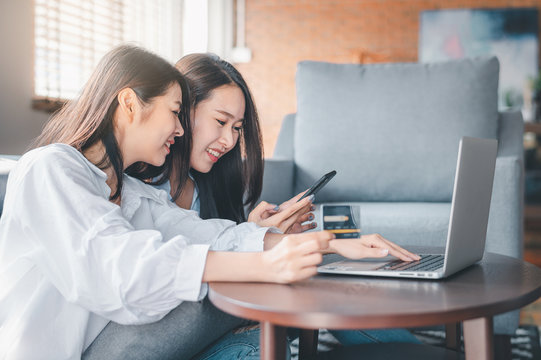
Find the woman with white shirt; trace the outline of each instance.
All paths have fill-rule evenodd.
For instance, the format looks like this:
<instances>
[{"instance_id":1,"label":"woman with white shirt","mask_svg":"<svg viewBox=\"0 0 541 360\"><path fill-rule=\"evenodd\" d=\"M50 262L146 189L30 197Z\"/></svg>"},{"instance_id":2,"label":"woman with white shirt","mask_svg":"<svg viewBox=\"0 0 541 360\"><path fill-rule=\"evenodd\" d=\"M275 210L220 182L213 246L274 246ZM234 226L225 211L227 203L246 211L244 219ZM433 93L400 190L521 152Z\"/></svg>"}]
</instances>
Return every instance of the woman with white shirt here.
<instances>
[{"instance_id":1,"label":"woman with white shirt","mask_svg":"<svg viewBox=\"0 0 541 360\"><path fill-rule=\"evenodd\" d=\"M207 281L264 281L286 283L304 279L315 274L323 252L332 251L358 258L385 252L404 258L412 255L385 241L374 241L369 248L355 241L338 242L327 232L283 236L251 223L239 224L225 220L201 220L195 212L183 210L170 202L167 194L125 174L125 170L163 165L177 136L190 135L188 89L181 74L166 61L140 48L121 46L108 53L102 60L79 96L51 119L36 142L37 147L23 155L9 176L3 213L0 221L0 359L78 359L109 321L125 324L140 324L158 321L184 301L197 301L205 296Z\"/></svg>"}]
</instances>

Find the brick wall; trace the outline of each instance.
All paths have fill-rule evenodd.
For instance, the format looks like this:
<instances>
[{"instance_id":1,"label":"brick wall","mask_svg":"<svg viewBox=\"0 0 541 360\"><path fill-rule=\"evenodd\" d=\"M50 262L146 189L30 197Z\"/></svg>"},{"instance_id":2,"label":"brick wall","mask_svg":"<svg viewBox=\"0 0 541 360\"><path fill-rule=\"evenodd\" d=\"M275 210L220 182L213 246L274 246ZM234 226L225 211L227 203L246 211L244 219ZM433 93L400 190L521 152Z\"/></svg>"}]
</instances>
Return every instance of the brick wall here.
<instances>
[{"instance_id":1,"label":"brick wall","mask_svg":"<svg viewBox=\"0 0 541 360\"><path fill-rule=\"evenodd\" d=\"M260 115L266 156L271 158L283 116L296 110L295 87L294 79L297 63L302 60L315 60L337 62L417 62L419 22L420 13L425 10L439 9L468 8L541 7L541 0L358 0L246 0L246 44L252 51L252 59L250 63L237 65L252 90Z\"/></svg>"}]
</instances>

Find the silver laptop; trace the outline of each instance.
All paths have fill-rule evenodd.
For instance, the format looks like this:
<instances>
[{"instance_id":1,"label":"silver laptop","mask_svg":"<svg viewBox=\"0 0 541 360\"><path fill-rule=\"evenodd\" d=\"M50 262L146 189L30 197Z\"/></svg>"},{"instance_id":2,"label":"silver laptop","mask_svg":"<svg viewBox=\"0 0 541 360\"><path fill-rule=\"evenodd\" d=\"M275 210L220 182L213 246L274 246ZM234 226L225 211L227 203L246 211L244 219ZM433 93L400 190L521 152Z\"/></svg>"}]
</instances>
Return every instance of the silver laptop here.
<instances>
[{"instance_id":1,"label":"silver laptop","mask_svg":"<svg viewBox=\"0 0 541 360\"><path fill-rule=\"evenodd\" d=\"M437 254L420 254L422 260L410 262L405 262L397 259L382 261L381 259L345 260L333 262L318 267L318 273L397 277L438 279L446 277L459 271L481 260L484 252L489 213L498 143L496 139L484 139L464 137L460 141L446 246L445 255Z\"/></svg>"}]
</instances>

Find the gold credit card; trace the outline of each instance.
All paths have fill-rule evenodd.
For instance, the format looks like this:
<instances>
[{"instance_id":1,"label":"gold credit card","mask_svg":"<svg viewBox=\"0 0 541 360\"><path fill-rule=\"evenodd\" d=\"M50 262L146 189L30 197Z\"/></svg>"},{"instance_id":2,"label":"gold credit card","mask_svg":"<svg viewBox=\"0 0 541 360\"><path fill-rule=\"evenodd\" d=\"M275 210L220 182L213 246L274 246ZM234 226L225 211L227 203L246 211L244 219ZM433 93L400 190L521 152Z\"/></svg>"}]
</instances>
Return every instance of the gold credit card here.
<instances>
[{"instance_id":1,"label":"gold credit card","mask_svg":"<svg viewBox=\"0 0 541 360\"><path fill-rule=\"evenodd\" d=\"M361 234L360 219L360 205L322 205L323 225L323 229L331 232L335 234L336 238L359 238Z\"/></svg>"},{"instance_id":2,"label":"gold credit card","mask_svg":"<svg viewBox=\"0 0 541 360\"><path fill-rule=\"evenodd\" d=\"M328 215L323 217L324 222L345 222L349 220L349 217L344 215Z\"/></svg>"}]
</instances>

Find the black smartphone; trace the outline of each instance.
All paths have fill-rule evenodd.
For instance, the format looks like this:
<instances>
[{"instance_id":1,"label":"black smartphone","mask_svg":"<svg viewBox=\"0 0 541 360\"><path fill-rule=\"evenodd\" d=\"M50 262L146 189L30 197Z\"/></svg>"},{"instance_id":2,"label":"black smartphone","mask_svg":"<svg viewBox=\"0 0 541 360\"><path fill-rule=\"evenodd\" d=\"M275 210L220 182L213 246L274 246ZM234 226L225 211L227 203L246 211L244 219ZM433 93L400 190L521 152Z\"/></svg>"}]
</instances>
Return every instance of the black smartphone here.
<instances>
[{"instance_id":1,"label":"black smartphone","mask_svg":"<svg viewBox=\"0 0 541 360\"><path fill-rule=\"evenodd\" d=\"M296 202L298 202L307 197L313 194L315 195L318 191L322 188L336 175L336 171L334 170L333 170L322 177L310 187L308 191Z\"/></svg>"}]
</instances>

